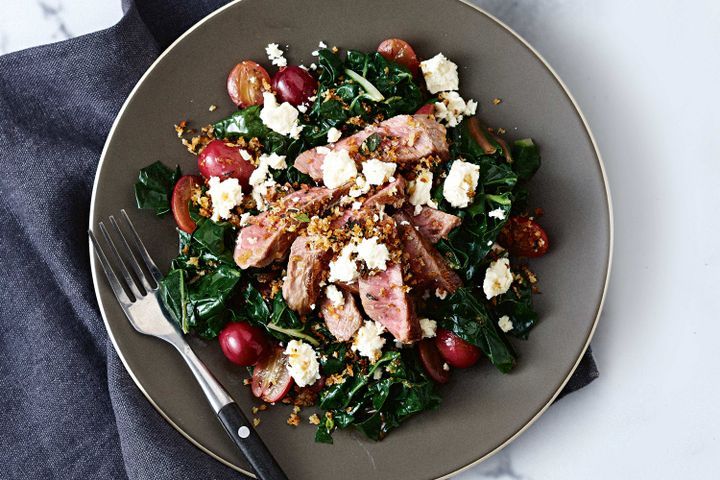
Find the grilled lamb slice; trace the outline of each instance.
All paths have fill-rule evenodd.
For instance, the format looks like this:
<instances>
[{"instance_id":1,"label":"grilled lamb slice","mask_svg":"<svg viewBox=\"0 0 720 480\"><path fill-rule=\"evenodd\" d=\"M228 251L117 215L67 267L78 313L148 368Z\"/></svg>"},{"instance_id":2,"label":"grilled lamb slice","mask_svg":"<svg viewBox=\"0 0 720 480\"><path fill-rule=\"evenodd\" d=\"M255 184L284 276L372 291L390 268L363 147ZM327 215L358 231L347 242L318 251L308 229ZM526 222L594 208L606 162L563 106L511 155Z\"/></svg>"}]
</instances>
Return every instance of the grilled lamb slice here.
<instances>
[{"instance_id":1,"label":"grilled lamb slice","mask_svg":"<svg viewBox=\"0 0 720 480\"><path fill-rule=\"evenodd\" d=\"M439 240L447 238L448 233L461 224L462 221L460 217L429 207L422 207L419 213L415 216L412 208L405 208L404 212L412 219L412 223L416 226L423 237L435 245Z\"/></svg>"},{"instance_id":2,"label":"grilled lamb slice","mask_svg":"<svg viewBox=\"0 0 720 480\"><path fill-rule=\"evenodd\" d=\"M317 248L313 237L300 236L295 239L290 249L286 278L283 284L282 290L283 296L290 309L302 314L311 313L312 305L316 303L321 289L320 284L322 274L326 270L331 251Z\"/></svg>"},{"instance_id":3,"label":"grilled lamb slice","mask_svg":"<svg viewBox=\"0 0 720 480\"><path fill-rule=\"evenodd\" d=\"M382 205L390 205L396 208L400 208L404 204L407 182L403 177L398 175L395 180L389 183L377 192L371 196L363 203L363 207L370 208Z\"/></svg>"},{"instance_id":4,"label":"grilled lamb slice","mask_svg":"<svg viewBox=\"0 0 720 480\"><path fill-rule=\"evenodd\" d=\"M447 264L444 258L416 229L411 217L403 212L399 212L392 216L397 223L399 236L403 245L403 255L418 285L443 290L449 293L453 292L462 285L461 279Z\"/></svg>"},{"instance_id":5,"label":"grilled lamb slice","mask_svg":"<svg viewBox=\"0 0 720 480\"><path fill-rule=\"evenodd\" d=\"M395 162L401 168L414 165L419 159L435 154L445 161L449 156L445 127L427 115L398 115L376 125L369 126L357 133L335 143L326 146L319 151L317 147L301 153L296 159L294 163L295 168L309 175L318 182L322 179L322 165L327 151L333 151L343 149L351 152L356 151L371 134L376 133L383 138L380 146L372 155L380 160Z\"/></svg>"},{"instance_id":6,"label":"grilled lamb slice","mask_svg":"<svg viewBox=\"0 0 720 480\"><path fill-rule=\"evenodd\" d=\"M413 302L407 292L403 281L402 270L399 264L388 264L386 271L380 271L374 275L362 277L358 283L361 302L367 316L383 325L395 338L403 343L409 343L419 340L422 336L419 321L416 315Z\"/></svg>"},{"instance_id":7,"label":"grilled lamb slice","mask_svg":"<svg viewBox=\"0 0 720 480\"><path fill-rule=\"evenodd\" d=\"M353 294L347 291L343 291L344 304L340 306L335 306L332 301L325 297L321 304L321 313L330 332L339 341L347 341L351 339L360 326L363 319Z\"/></svg>"},{"instance_id":8,"label":"grilled lamb slice","mask_svg":"<svg viewBox=\"0 0 720 480\"><path fill-rule=\"evenodd\" d=\"M310 216L321 212L330 206L349 190L349 185L334 189L319 187L309 188L297 191L279 200L266 211L250 220L250 224L240 230L234 253L234 258L238 266L243 269L251 267L264 267L275 261L285 258L292 243L298 235L296 228L301 223L292 216L286 214L290 207L306 213Z\"/></svg>"}]
</instances>

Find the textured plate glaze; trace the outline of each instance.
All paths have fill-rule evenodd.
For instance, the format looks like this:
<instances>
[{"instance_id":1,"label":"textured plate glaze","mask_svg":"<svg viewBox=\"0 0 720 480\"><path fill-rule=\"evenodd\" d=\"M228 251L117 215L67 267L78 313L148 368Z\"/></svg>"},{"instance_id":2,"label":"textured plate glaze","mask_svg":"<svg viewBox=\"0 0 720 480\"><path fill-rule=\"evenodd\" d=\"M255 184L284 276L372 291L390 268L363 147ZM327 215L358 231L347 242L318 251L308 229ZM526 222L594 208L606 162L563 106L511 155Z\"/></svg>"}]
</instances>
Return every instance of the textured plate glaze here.
<instances>
[{"instance_id":1,"label":"textured plate glaze","mask_svg":"<svg viewBox=\"0 0 720 480\"><path fill-rule=\"evenodd\" d=\"M447 476L487 457L519 434L543 412L568 379L589 342L601 308L609 270L612 241L610 202L601 162L590 133L572 98L546 63L522 40L493 18L474 7L457 0L337 1L243 0L215 12L185 34L153 64L125 103L107 141L95 181L90 224L95 229L98 219L127 208L154 257L164 269L177 250L173 218L157 220L151 212L135 210L132 189L139 168L159 159L170 165L179 163L185 172L196 171L196 159L185 151L175 136L171 125L188 117L201 126L234 111L225 91L225 75L238 60L253 59L267 65L264 48L270 41L290 46L287 56L291 63L310 63L319 40L345 48L372 50L387 36L406 39L425 59L440 51L459 65L463 96L480 101L479 114L489 126L504 126L510 139L530 135L541 147L544 163L531 188L533 203L546 209L543 223L550 235L552 252L532 264L540 278L542 294L536 297L541 320L528 342L514 341L521 358L515 372L504 376L486 363L469 371L455 371L451 383L442 389L444 401L439 411L425 413L411 420L381 443L374 443L355 433L337 432L334 446L313 443L313 427L305 422L297 429L284 424L290 410L282 405L263 413L259 433L293 479L335 480L339 472L352 479L433 479ZM131 376L155 407L186 437L219 460L246 472L248 464L240 457L213 416L191 374L169 345L133 332L93 260L93 271L98 299L110 335ZM225 362L216 343L191 340L194 349L247 412L256 403L242 382L243 372ZM504 100L500 106L492 106L494 96ZM211 103L220 106L214 113L207 110Z\"/></svg>"}]
</instances>

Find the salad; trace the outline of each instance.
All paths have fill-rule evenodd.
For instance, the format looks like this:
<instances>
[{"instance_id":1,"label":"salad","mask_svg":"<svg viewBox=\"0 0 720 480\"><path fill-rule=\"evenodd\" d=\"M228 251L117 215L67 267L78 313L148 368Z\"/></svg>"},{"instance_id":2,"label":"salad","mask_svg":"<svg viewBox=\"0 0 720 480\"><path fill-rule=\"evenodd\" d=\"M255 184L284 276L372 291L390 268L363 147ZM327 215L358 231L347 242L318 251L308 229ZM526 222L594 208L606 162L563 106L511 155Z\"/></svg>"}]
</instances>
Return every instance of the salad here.
<instances>
[{"instance_id":1,"label":"salad","mask_svg":"<svg viewBox=\"0 0 720 480\"><path fill-rule=\"evenodd\" d=\"M319 407L307 420L317 426L315 441L331 443L334 430L353 428L378 441L412 416L440 406L442 386L450 380L452 370L489 362L502 373L510 372L518 360L509 338L526 339L539 318L532 305L537 281L525 260L546 253L549 239L537 220L543 211L529 208L527 182L541 165L538 148L530 138L506 142L503 129L486 129L477 118L478 102L460 96L458 66L440 53L421 62L407 41L392 39L383 41L375 52L340 51L321 42L310 66L290 66L278 44L267 45L268 61L279 68L273 75L250 59L235 65L227 79L228 96L238 108L233 114L195 131L185 120L174 127L182 142L197 159L198 171L186 174L157 162L141 170L134 190L138 207L152 209L161 216L171 212L178 226L179 250L159 288L164 307L185 333L215 340L262 403L254 414L277 402L294 406L287 423L297 426L301 407Z\"/></svg>"}]
</instances>

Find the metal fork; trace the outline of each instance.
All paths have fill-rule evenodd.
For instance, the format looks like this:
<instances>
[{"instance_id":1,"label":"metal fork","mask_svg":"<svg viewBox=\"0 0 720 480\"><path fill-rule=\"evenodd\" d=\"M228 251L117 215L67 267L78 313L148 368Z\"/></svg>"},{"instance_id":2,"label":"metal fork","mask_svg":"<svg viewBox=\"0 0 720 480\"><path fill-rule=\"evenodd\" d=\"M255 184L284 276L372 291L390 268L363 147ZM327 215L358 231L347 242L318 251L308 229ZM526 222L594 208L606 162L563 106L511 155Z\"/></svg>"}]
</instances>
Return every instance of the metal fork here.
<instances>
[{"instance_id":1,"label":"metal fork","mask_svg":"<svg viewBox=\"0 0 720 480\"><path fill-rule=\"evenodd\" d=\"M103 221L99 222L99 228L113 255L121 278L117 274L92 230L88 232L92 246L113 291L131 325L140 333L160 338L174 346L189 367L226 432L248 461L260 480L287 480L287 477L240 408L195 354L183 337L179 329L162 308L158 294L159 284L163 276L150 256L125 210L120 210L121 216L129 232L131 241L150 274L151 278L146 276L124 233L114 216L109 217L111 227L120 242L117 247Z\"/></svg>"}]
</instances>

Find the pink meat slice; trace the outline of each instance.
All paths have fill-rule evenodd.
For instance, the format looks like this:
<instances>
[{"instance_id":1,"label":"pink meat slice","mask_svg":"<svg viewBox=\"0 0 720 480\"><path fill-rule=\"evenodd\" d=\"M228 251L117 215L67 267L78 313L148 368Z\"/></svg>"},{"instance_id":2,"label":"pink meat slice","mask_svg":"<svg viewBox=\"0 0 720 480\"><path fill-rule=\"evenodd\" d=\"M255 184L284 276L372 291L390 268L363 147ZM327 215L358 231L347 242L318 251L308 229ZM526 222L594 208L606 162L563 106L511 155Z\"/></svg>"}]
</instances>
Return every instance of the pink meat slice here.
<instances>
[{"instance_id":1,"label":"pink meat slice","mask_svg":"<svg viewBox=\"0 0 720 480\"><path fill-rule=\"evenodd\" d=\"M427 115L398 115L378 124L369 126L357 133L335 143L326 146L318 151L318 147L305 151L298 156L294 163L295 168L309 175L317 181L322 180L322 165L327 152L342 149L350 151L355 147L359 147L371 134L376 133L383 138L376 155L378 159L399 163L400 168L411 166L420 159L432 155L437 155L443 160L447 160L449 156L445 127Z\"/></svg>"},{"instance_id":2,"label":"pink meat slice","mask_svg":"<svg viewBox=\"0 0 720 480\"><path fill-rule=\"evenodd\" d=\"M290 309L302 314L311 313L311 306L316 303L321 289L320 284L322 274L326 270L331 251L315 248L315 237L300 236L295 239L291 246L288 262L286 278L283 284L282 290L283 296Z\"/></svg>"},{"instance_id":3,"label":"pink meat slice","mask_svg":"<svg viewBox=\"0 0 720 480\"><path fill-rule=\"evenodd\" d=\"M282 221L286 227L293 225L297 226L300 222L295 220L290 215L281 221L278 217L286 212L288 208L294 208L299 211L316 213L326 208L338 199L349 190L349 185L335 189L316 187L297 191L281 199L267 211L251 219L250 224L242 228L239 233L234 253L234 258L238 266L243 269L251 267L264 267L275 261L281 260L285 258L292 243L298 235L298 231L290 231L286 228L281 227Z\"/></svg>"},{"instance_id":4,"label":"pink meat slice","mask_svg":"<svg viewBox=\"0 0 720 480\"><path fill-rule=\"evenodd\" d=\"M331 300L325 298L321 304L321 314L328 328L333 336L339 341L347 341L351 339L360 326L363 319L353 294L347 291L343 291L344 304L340 306L334 306Z\"/></svg>"},{"instance_id":5,"label":"pink meat slice","mask_svg":"<svg viewBox=\"0 0 720 480\"><path fill-rule=\"evenodd\" d=\"M393 217L397 223L399 236L403 246L403 255L418 285L443 290L449 293L453 292L462 285L461 279L448 265L445 259L416 229L410 216L403 212L397 212Z\"/></svg>"},{"instance_id":6,"label":"pink meat slice","mask_svg":"<svg viewBox=\"0 0 720 480\"><path fill-rule=\"evenodd\" d=\"M448 233L461 224L462 220L460 217L429 207L422 207L421 211L415 216L412 208L408 208L404 209L405 213L410 216L414 225L417 226L421 235L435 245L441 239L447 238Z\"/></svg>"},{"instance_id":7,"label":"pink meat slice","mask_svg":"<svg viewBox=\"0 0 720 480\"><path fill-rule=\"evenodd\" d=\"M388 264L386 271L379 271L376 275L362 277L358 282L361 302L367 316L380 323L398 340L404 343L409 343L421 339L421 330L412 300L409 296L404 285L401 266L397 264Z\"/></svg>"},{"instance_id":8,"label":"pink meat slice","mask_svg":"<svg viewBox=\"0 0 720 480\"><path fill-rule=\"evenodd\" d=\"M363 207L370 208L382 205L390 205L396 208L400 208L403 204L405 200L407 183L403 177L398 175L395 180L389 183L367 199L363 204Z\"/></svg>"}]
</instances>

